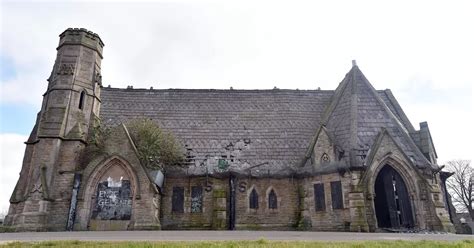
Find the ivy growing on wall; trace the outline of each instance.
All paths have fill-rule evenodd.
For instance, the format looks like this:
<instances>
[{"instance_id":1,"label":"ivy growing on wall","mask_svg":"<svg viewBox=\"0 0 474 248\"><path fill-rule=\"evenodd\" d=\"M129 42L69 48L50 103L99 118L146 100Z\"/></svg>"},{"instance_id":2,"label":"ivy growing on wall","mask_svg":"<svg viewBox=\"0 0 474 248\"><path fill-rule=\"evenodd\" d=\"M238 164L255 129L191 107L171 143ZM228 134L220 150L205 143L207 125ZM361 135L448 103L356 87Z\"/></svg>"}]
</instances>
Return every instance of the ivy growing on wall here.
<instances>
[{"instance_id":1,"label":"ivy growing on wall","mask_svg":"<svg viewBox=\"0 0 474 248\"><path fill-rule=\"evenodd\" d=\"M166 169L167 166L177 166L181 165L184 158L184 149L172 133L162 129L156 123L149 119L136 119L131 121L126 125L130 133L130 135L135 144L138 151L138 155L141 163L149 168L156 169Z\"/></svg>"},{"instance_id":2,"label":"ivy growing on wall","mask_svg":"<svg viewBox=\"0 0 474 248\"><path fill-rule=\"evenodd\" d=\"M96 157L105 154L105 142L110 134L110 129L104 126L100 125L100 122L96 121L90 130L88 135L86 147L85 147L80 156L80 164L83 169L86 166Z\"/></svg>"}]
</instances>

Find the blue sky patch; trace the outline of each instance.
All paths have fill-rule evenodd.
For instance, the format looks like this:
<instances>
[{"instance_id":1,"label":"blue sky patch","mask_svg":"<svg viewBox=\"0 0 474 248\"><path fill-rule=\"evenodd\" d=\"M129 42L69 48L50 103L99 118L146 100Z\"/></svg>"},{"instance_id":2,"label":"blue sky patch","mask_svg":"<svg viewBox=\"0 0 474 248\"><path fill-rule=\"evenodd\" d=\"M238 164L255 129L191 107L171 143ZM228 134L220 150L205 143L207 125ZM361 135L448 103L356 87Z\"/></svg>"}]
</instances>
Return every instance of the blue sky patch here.
<instances>
[{"instance_id":1,"label":"blue sky patch","mask_svg":"<svg viewBox=\"0 0 474 248\"><path fill-rule=\"evenodd\" d=\"M12 60L6 56L0 55L0 82L3 82L10 79L14 78L16 75L16 69L14 64Z\"/></svg>"},{"instance_id":2,"label":"blue sky patch","mask_svg":"<svg viewBox=\"0 0 474 248\"><path fill-rule=\"evenodd\" d=\"M36 120L36 116L39 109L30 105L6 104L0 104L0 133L15 133L25 135L29 135L34 125Z\"/></svg>"}]
</instances>

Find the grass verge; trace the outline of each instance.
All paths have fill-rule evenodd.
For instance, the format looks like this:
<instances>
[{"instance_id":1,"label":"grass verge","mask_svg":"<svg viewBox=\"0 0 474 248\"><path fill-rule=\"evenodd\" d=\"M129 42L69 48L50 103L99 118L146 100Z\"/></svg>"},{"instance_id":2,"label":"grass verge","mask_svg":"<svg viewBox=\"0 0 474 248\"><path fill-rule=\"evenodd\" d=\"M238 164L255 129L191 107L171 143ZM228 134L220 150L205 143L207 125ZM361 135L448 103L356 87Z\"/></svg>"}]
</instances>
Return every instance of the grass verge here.
<instances>
[{"instance_id":1,"label":"grass verge","mask_svg":"<svg viewBox=\"0 0 474 248\"><path fill-rule=\"evenodd\" d=\"M260 239L255 241L210 241L174 242L102 242L80 241L55 241L33 242L13 242L0 245L0 247L71 247L96 247L103 248L107 247L130 248L150 248L154 247L179 248L187 247L200 248L213 248L230 247L234 248L243 247L255 247L262 248L266 247L279 248L297 247L314 248L383 248L387 247L404 248L439 248L443 247L464 248L470 248L474 247L474 240L469 240L454 242L428 241L373 241L351 242L325 242L285 241L269 241L264 239Z\"/></svg>"}]
</instances>

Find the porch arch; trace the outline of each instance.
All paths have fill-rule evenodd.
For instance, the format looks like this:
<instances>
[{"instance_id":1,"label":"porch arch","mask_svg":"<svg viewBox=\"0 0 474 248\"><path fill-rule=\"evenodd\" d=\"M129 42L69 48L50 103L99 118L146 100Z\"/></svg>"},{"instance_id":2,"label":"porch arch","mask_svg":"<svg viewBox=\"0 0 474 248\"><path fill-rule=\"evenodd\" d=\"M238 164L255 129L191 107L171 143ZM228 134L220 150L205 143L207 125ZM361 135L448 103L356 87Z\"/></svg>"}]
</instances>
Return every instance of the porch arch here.
<instances>
[{"instance_id":1,"label":"porch arch","mask_svg":"<svg viewBox=\"0 0 474 248\"><path fill-rule=\"evenodd\" d=\"M133 210L136 203L135 200L140 198L140 191L138 178L132 166L124 159L119 156L115 155L106 159L93 170L88 179L83 192L84 205L84 215L88 224L86 229L93 230L127 230L134 218ZM108 204L107 199L105 203L98 201L103 201L102 197L109 194L114 193L113 199L117 194L119 201L115 202L119 206L112 205L105 209L114 213L97 214L98 208L97 204ZM100 188L106 191L109 186L115 188L109 192L99 192Z\"/></svg>"},{"instance_id":2,"label":"porch arch","mask_svg":"<svg viewBox=\"0 0 474 248\"><path fill-rule=\"evenodd\" d=\"M413 227L424 228L424 223L420 217L420 213L421 205L419 197L419 183L420 177L417 171L398 157L391 155L387 155L378 161L376 165L371 169L368 170L366 176L365 174L366 192L368 201L366 206L370 208L366 210L374 214L369 214L372 218L372 222L375 223L375 229L380 227L377 219L375 201L376 194L375 189L376 185L376 181L382 169L386 168L387 165L395 171L395 172L399 174L406 188L408 198L410 203L411 211L413 218Z\"/></svg>"},{"instance_id":3,"label":"porch arch","mask_svg":"<svg viewBox=\"0 0 474 248\"><path fill-rule=\"evenodd\" d=\"M413 228L414 226L413 211L410 197L409 197L405 181L397 171L389 165L384 165L376 177L375 184L375 194L374 203L377 222L379 228Z\"/></svg>"}]
</instances>

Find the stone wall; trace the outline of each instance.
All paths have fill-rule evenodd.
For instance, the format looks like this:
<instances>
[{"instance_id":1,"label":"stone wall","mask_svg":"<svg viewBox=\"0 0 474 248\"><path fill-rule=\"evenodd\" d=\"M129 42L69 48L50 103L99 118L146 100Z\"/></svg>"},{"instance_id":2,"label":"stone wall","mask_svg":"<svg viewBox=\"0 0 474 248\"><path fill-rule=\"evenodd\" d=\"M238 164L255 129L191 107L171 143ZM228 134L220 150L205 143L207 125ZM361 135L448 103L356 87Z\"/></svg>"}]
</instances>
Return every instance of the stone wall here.
<instances>
[{"instance_id":1,"label":"stone wall","mask_svg":"<svg viewBox=\"0 0 474 248\"><path fill-rule=\"evenodd\" d=\"M296 179L288 178L283 179L261 178L237 178L236 203L236 229L261 229L270 230L281 229L285 230L290 229L294 229L297 220L298 206L298 183ZM258 209L251 209L249 205L249 195L254 188L258 194ZM277 209L269 209L269 192L273 189L277 197Z\"/></svg>"},{"instance_id":2,"label":"stone wall","mask_svg":"<svg viewBox=\"0 0 474 248\"><path fill-rule=\"evenodd\" d=\"M349 173L342 175L338 173L329 174L305 178L301 180L301 186L303 189L302 193L304 194L304 210L303 217L309 218L311 221L312 230L319 231L349 231L350 220L351 222L349 207L349 193L351 189L351 179ZM331 188L331 182L336 182L340 181L342 186L343 204L343 209L333 209L332 205ZM320 184L320 183L324 184L325 202L325 210L320 211L316 211L314 188L314 184Z\"/></svg>"},{"instance_id":3,"label":"stone wall","mask_svg":"<svg viewBox=\"0 0 474 248\"><path fill-rule=\"evenodd\" d=\"M162 192L162 203L161 224L163 229L212 229L213 222L219 223L218 218L221 216L214 216L214 209L219 211L215 197L219 197L219 195L215 195L214 192L220 192L224 199L227 195L228 182L223 179L206 178L201 177L197 178L184 178L166 178ZM203 189L202 208L202 212L191 212L191 188L194 186L201 186ZM184 207L182 213L172 211L172 205L173 187L184 187ZM226 213L226 206L224 202L222 211L225 216ZM225 227L221 223L218 227L225 230ZM206 185L213 185L210 187L206 188Z\"/></svg>"},{"instance_id":4,"label":"stone wall","mask_svg":"<svg viewBox=\"0 0 474 248\"><path fill-rule=\"evenodd\" d=\"M303 179L297 179L287 178L283 179L267 178L237 178L235 182L236 188L236 207L235 228L245 230L295 230L298 224L299 208L299 196L298 185L302 185L306 193L305 201L313 230L322 230L326 231L335 230L343 231L348 230L350 219L348 194L350 190L350 179L349 175L343 176L337 173L328 175ZM227 229L229 221L228 199L229 195L229 178L220 179L200 177L198 178L167 178L163 189L161 225L163 229ZM207 185L212 185L209 191L204 191L202 213L191 213L191 187L196 186L202 186L205 190ZM325 183L326 210L321 212L315 211L313 187L314 183ZM331 193L330 182L341 181L343 197L343 209L333 209L331 203ZM182 213L172 211L173 187L184 187L184 209ZM249 201L250 193L254 188L258 195L258 208L254 209L250 208ZM269 209L269 193L272 189L276 193L277 199L277 209ZM222 198L226 199L225 205L218 203ZM220 224L223 220L225 225Z\"/></svg>"}]
</instances>

